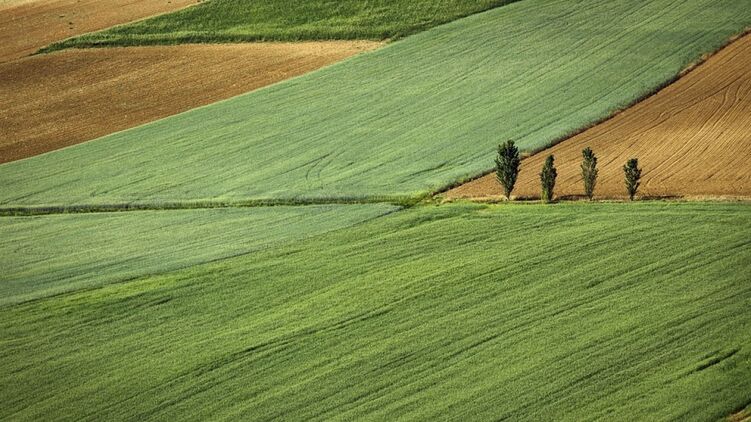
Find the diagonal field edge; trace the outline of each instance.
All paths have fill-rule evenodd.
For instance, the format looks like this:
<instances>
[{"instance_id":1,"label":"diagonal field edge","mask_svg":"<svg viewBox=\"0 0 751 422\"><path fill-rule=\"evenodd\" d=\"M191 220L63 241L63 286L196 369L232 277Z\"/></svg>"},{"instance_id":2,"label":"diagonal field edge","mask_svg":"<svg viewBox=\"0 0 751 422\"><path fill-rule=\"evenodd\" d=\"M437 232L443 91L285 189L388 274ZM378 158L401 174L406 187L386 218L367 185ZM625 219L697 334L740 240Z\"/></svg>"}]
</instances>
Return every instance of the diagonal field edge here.
<instances>
[{"instance_id":1,"label":"diagonal field edge","mask_svg":"<svg viewBox=\"0 0 751 422\"><path fill-rule=\"evenodd\" d=\"M614 119L630 108L657 95L663 90L689 75L712 58L735 43L739 42L746 37L751 37L751 26L739 34L731 36L724 45L715 51L705 54L698 60L690 65L674 77L657 87L653 91L646 94L624 108L615 111L601 120L581 128L554 141L551 145L536 150L528 151L529 155L543 154L559 144L577 136L599 125ZM441 195L451 190L482 178L494 172L494 169L486 169L485 171L467 179L450 184L438 190L434 195Z\"/></svg>"},{"instance_id":2,"label":"diagonal field edge","mask_svg":"<svg viewBox=\"0 0 751 422\"><path fill-rule=\"evenodd\" d=\"M222 202L255 199L335 198L425 195L484 172L491 165L494 145L505 138L514 138L526 152L542 148L566 134L604 118L664 83L707 52L713 51L751 23L751 11L732 1L693 0L686 2L663 0L648 3L580 1L572 7L571 2L526 0L436 28L320 71L247 95L47 155L0 166L0 178L6 186L0 194L0 205L7 206L175 202L205 198Z\"/></svg>"},{"instance_id":3,"label":"diagonal field edge","mask_svg":"<svg viewBox=\"0 0 751 422\"><path fill-rule=\"evenodd\" d=\"M229 1L198 4L195 9L181 11L70 38L50 45L39 50L37 54L51 52L69 48L86 48L209 43L285 42L333 40L375 40L400 39L436 26L512 3L521 0L482 0L469 3L458 0L448 0L440 3L427 0L380 0L361 7L357 0L340 1L336 8L329 6L322 6L314 1L288 4L273 10L268 9L278 0L264 0L250 6L244 1Z\"/></svg>"}]
</instances>

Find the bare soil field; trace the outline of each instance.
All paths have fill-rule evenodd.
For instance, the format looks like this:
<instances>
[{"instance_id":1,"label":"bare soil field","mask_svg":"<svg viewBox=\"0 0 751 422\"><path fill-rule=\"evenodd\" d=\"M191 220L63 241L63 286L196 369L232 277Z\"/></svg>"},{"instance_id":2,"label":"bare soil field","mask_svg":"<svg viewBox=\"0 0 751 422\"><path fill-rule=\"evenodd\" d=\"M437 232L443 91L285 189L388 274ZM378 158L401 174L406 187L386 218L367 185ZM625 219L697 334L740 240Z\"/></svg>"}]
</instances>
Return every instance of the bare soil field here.
<instances>
[{"instance_id":1,"label":"bare soil field","mask_svg":"<svg viewBox=\"0 0 751 422\"><path fill-rule=\"evenodd\" d=\"M72 36L103 29L116 25L175 10L197 3L197 0L21 0L0 0L0 41L0 63L5 62L29 55L52 42L61 40Z\"/></svg>"},{"instance_id":2,"label":"bare soil field","mask_svg":"<svg viewBox=\"0 0 751 422\"><path fill-rule=\"evenodd\" d=\"M643 170L640 197L685 197L692 198L751 197L751 36L745 36L730 45L673 84L637 105L626 110L607 121L524 160L514 193L518 197L540 198L539 172L546 157L554 153L558 170L556 196L580 196L583 191L580 173L581 151L589 145L599 157L599 177L595 193L600 198L621 198L626 196L622 168L628 158L637 157ZM446 199L496 197L503 194L494 174L490 174L449 191L445 195Z\"/></svg>"},{"instance_id":3,"label":"bare soil field","mask_svg":"<svg viewBox=\"0 0 751 422\"><path fill-rule=\"evenodd\" d=\"M376 48L382 43L362 41L336 42L279 43L230 45L183 45L179 46L70 50L44 55L39 55L0 64L0 91L4 93L0 101L0 162L13 161L82 142L237 95L319 68L358 53Z\"/></svg>"}]
</instances>

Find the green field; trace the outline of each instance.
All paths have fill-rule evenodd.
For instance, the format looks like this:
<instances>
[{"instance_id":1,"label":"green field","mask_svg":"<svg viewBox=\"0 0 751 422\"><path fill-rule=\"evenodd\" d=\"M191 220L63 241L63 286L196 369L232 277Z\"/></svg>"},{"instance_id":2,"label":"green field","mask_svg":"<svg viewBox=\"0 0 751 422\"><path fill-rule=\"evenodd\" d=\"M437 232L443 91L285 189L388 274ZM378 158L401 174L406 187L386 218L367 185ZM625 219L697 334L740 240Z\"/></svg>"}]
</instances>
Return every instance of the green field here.
<instances>
[{"instance_id":1,"label":"green field","mask_svg":"<svg viewBox=\"0 0 751 422\"><path fill-rule=\"evenodd\" d=\"M156 274L211 261L249 253L279 242L299 239L350 226L395 211L396 207L385 205L323 205L302 207L270 207L226 209L180 210L58 215L31 217L0 217L0 269L0 305L48 296L85 288L93 288L109 283L126 281L145 275Z\"/></svg>"},{"instance_id":2,"label":"green field","mask_svg":"<svg viewBox=\"0 0 751 422\"><path fill-rule=\"evenodd\" d=\"M628 204L503 205L499 206L461 205L423 206L386 216L355 227L268 248L263 251L168 274L0 308L0 363L1 419L196 420L331 420L376 419L439 420L718 420L751 403L751 281L742 269L751 267L751 215L748 204L652 203Z\"/></svg>"},{"instance_id":3,"label":"green field","mask_svg":"<svg viewBox=\"0 0 751 422\"><path fill-rule=\"evenodd\" d=\"M180 11L74 38L55 44L42 51L50 51L73 47L151 45L160 44L223 42L326 40L339 39L364 39L379 40L398 38L475 13L498 7L516 0L343 0L308 0L304 1L284 0L212 0Z\"/></svg>"},{"instance_id":4,"label":"green field","mask_svg":"<svg viewBox=\"0 0 751 422\"><path fill-rule=\"evenodd\" d=\"M403 38L381 49L254 92L76 146L0 166L0 420L328 420L718 421L751 406L751 203L650 201L630 203L589 202L478 204L423 200L428 194L489 170L497 143L512 138L527 152L538 151L644 97L751 25L751 7L739 0L436 0L277 0L209 0L192 8L66 41L52 47L345 38Z\"/></svg>"},{"instance_id":5,"label":"green field","mask_svg":"<svg viewBox=\"0 0 751 422\"><path fill-rule=\"evenodd\" d=\"M64 150L0 166L0 206L80 204L159 203L167 201L275 199L288 201L362 199L384 196L418 196L481 173L492 167L494 146L501 141L512 137L527 151L539 149L623 107L660 86L702 55L718 48L732 35L751 25L751 8L736 0L656 0L648 2L584 0L525 0L428 30L372 52L285 83Z\"/></svg>"}]
</instances>

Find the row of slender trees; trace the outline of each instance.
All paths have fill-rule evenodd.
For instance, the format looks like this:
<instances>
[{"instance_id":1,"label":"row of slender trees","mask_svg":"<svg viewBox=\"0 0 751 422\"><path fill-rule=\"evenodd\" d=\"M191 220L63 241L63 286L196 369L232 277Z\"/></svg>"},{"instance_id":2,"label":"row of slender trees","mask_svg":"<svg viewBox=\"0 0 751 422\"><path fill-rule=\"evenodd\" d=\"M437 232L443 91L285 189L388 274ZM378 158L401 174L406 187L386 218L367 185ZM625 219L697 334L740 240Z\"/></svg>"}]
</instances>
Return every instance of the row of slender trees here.
<instances>
[{"instance_id":1,"label":"row of slender trees","mask_svg":"<svg viewBox=\"0 0 751 422\"><path fill-rule=\"evenodd\" d=\"M495 161L496 167L496 178L503 187L506 198L510 200L520 169L521 161L519 150L513 141L508 141L498 146L498 153ZM585 196L592 200L598 176L597 157L590 147L588 147L582 151L582 158L581 169ZM554 164L554 155L549 155L546 159L542 169L539 174L541 185L541 199L545 202L552 202L557 175L557 171ZM642 170L638 167L638 158L632 158L627 161L623 168L626 188L629 198L633 201L640 184Z\"/></svg>"}]
</instances>

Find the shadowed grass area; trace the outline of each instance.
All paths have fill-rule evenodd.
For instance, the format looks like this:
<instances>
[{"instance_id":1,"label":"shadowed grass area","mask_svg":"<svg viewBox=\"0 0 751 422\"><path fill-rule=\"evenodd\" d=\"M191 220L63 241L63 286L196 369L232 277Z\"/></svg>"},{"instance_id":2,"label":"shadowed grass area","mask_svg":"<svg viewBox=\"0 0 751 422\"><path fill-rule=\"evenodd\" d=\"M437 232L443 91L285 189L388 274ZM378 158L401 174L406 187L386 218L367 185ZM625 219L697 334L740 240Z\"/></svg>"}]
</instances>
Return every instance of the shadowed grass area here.
<instances>
[{"instance_id":1,"label":"shadowed grass area","mask_svg":"<svg viewBox=\"0 0 751 422\"><path fill-rule=\"evenodd\" d=\"M204 209L58 215L38 217L0 217L0 269L0 306L81 289L90 289L109 283L120 282L151 274L166 272L219 259L250 253L280 242L287 242L350 226L395 211L398 207L381 204L366 205L315 205L303 207L280 206L256 208Z\"/></svg>"},{"instance_id":2,"label":"shadowed grass area","mask_svg":"<svg viewBox=\"0 0 751 422\"><path fill-rule=\"evenodd\" d=\"M506 139L514 139L525 152L542 148L640 98L675 77L685 66L724 44L730 36L751 24L751 9L736 0L654 0L649 2L584 0L525 0L438 27L322 70L271 87L64 150L0 166L0 207L40 205L91 205L145 202L280 200L297 201L335 200L339 198L419 196L481 173L492 167L495 145Z\"/></svg>"},{"instance_id":3,"label":"shadowed grass area","mask_svg":"<svg viewBox=\"0 0 751 422\"><path fill-rule=\"evenodd\" d=\"M0 388L4 397L0 418L18 420L58 419L179 420L191 419L294 420L437 420L718 420L747 405L751 388L751 283L745 270L751 266L751 215L748 205L685 203L584 204L480 206L459 204L417 207L349 229L269 248L258 253L128 283L0 308Z\"/></svg>"},{"instance_id":4,"label":"shadowed grass area","mask_svg":"<svg viewBox=\"0 0 751 422\"><path fill-rule=\"evenodd\" d=\"M41 51L46 52L67 48L194 43L248 42L255 41L282 41L358 39L380 40L399 38L469 15L507 4L517 0L333 0L308 0L304 1L286 0L212 0L187 9L94 33L80 36L54 44Z\"/></svg>"}]
</instances>

